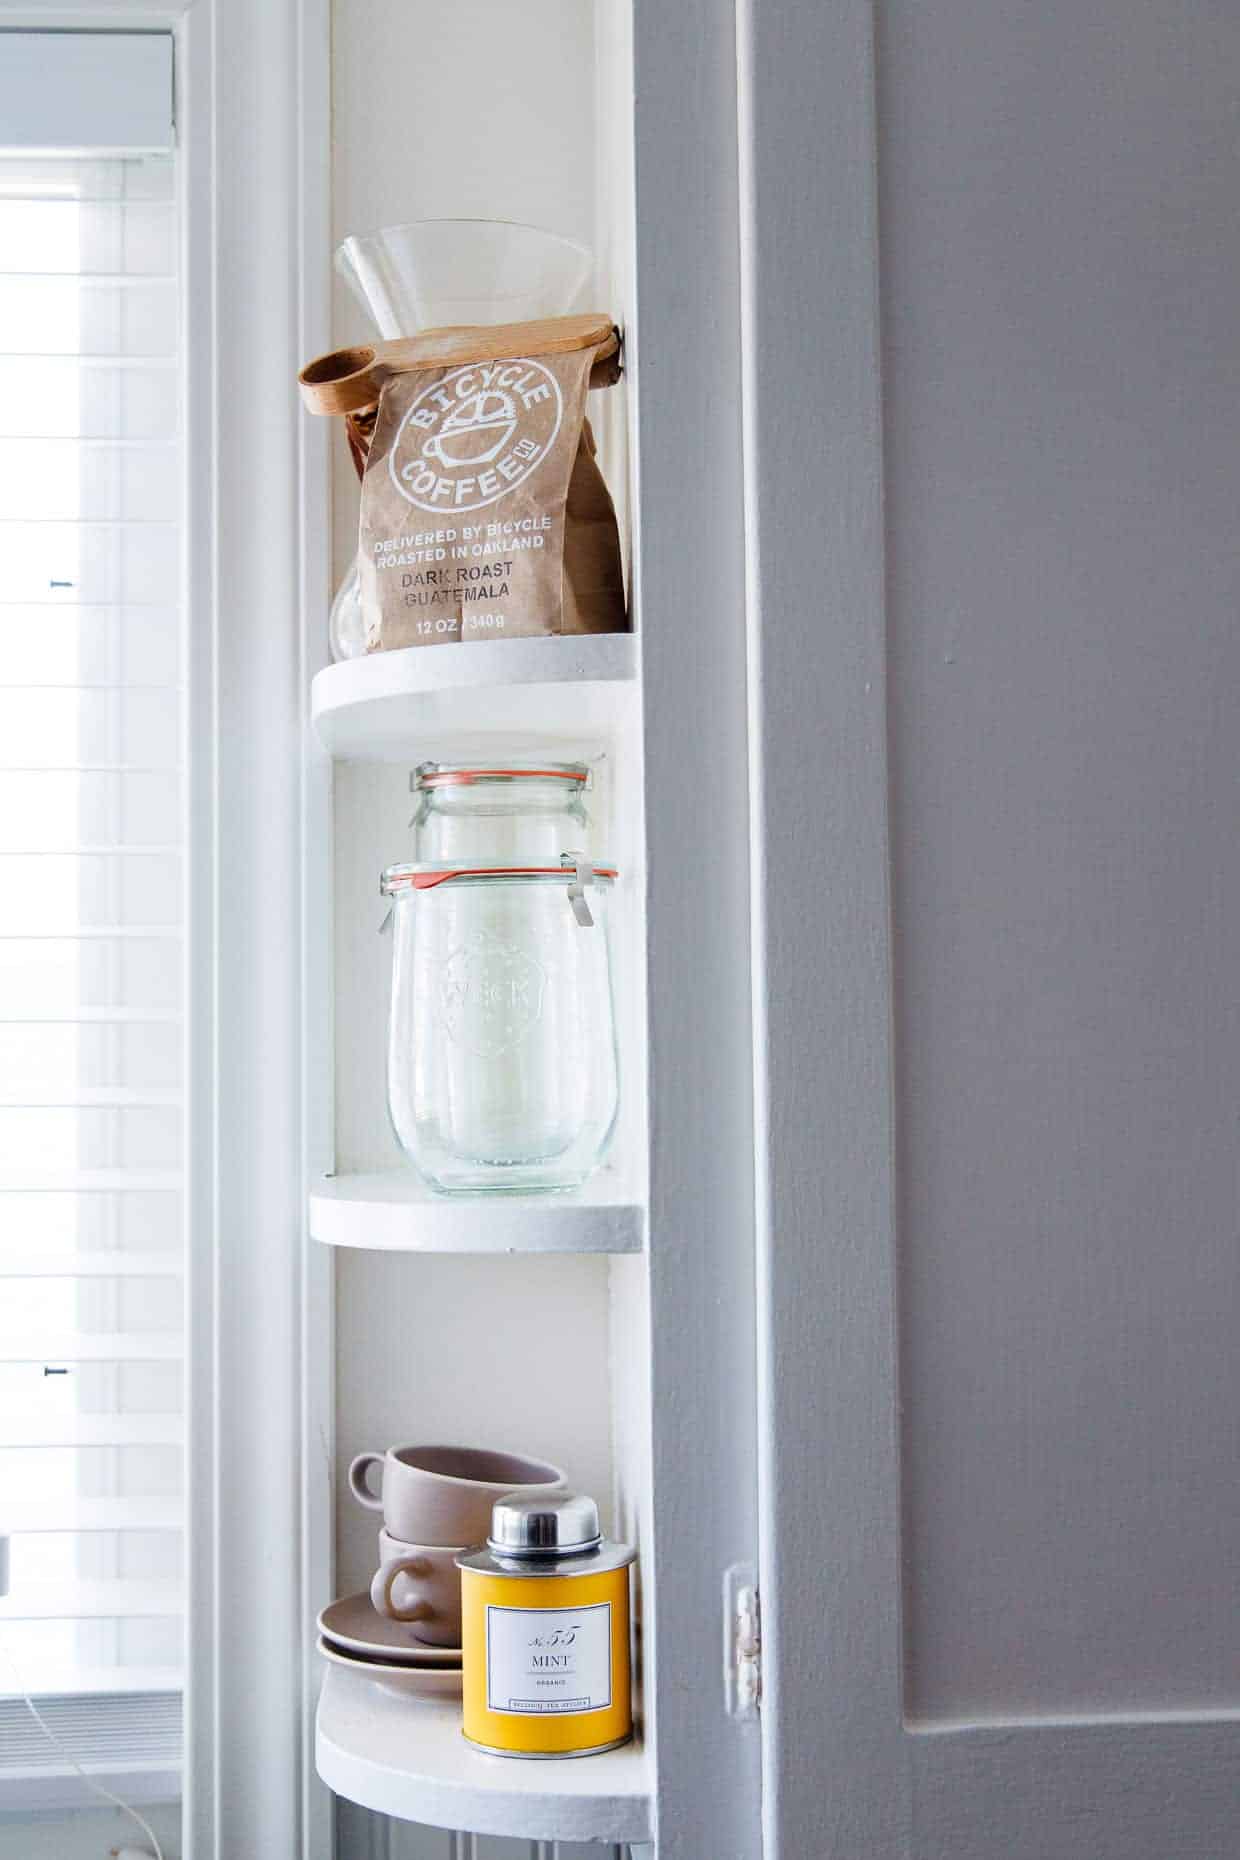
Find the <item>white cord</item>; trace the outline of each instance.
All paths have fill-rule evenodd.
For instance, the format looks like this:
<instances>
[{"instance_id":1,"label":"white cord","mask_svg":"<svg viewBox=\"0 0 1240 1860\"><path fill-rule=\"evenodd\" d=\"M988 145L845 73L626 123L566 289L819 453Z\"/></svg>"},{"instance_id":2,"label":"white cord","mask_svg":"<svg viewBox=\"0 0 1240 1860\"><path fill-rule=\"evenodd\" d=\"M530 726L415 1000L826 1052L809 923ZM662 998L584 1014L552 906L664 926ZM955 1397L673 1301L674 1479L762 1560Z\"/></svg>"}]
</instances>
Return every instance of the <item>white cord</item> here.
<instances>
[{"instance_id":1,"label":"white cord","mask_svg":"<svg viewBox=\"0 0 1240 1860\"><path fill-rule=\"evenodd\" d=\"M165 1860L161 1845L153 1829L137 1810L94 1780L46 1723L25 1686L23 1677L9 1647L0 1638L0 1648L12 1675L17 1680L17 1689L30 1713L48 1741L68 1762L86 1785L93 1793L121 1810L137 1824L152 1844L155 1860Z\"/></svg>"}]
</instances>

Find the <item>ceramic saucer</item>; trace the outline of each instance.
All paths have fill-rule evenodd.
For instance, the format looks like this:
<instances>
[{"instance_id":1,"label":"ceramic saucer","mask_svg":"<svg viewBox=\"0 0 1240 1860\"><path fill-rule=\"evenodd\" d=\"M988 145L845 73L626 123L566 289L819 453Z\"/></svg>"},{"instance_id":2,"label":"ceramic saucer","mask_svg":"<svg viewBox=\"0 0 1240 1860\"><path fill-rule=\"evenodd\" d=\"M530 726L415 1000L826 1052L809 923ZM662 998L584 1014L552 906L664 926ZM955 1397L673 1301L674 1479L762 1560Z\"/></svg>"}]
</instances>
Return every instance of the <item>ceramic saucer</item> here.
<instances>
[{"instance_id":1,"label":"ceramic saucer","mask_svg":"<svg viewBox=\"0 0 1240 1860\"><path fill-rule=\"evenodd\" d=\"M317 1649L321 1657L328 1662L371 1680L382 1690L403 1697L428 1697L459 1696L462 1690L462 1675L459 1668L412 1666L362 1658L349 1654L320 1637Z\"/></svg>"},{"instance_id":2,"label":"ceramic saucer","mask_svg":"<svg viewBox=\"0 0 1240 1860\"><path fill-rule=\"evenodd\" d=\"M367 1591L333 1601L316 1619L320 1634L339 1648L350 1653L404 1665L413 1664L424 1667L459 1667L462 1659L461 1649L427 1645L416 1637L416 1623L396 1621L378 1613L373 1606Z\"/></svg>"}]
</instances>

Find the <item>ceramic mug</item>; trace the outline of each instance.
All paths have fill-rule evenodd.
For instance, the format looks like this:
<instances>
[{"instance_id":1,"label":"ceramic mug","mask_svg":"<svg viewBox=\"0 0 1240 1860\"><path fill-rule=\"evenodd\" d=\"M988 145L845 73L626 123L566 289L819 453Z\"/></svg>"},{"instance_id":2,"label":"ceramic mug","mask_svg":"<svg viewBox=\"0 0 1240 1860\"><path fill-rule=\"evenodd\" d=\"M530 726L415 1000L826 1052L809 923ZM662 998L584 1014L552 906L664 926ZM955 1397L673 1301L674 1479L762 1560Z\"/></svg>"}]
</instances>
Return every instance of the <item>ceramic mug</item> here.
<instances>
[{"instance_id":1,"label":"ceramic mug","mask_svg":"<svg viewBox=\"0 0 1240 1860\"><path fill-rule=\"evenodd\" d=\"M359 1454L350 1465L348 1479L353 1494L365 1507L383 1512L387 1533L405 1543L431 1547L472 1546L486 1541L494 1500L517 1488L564 1486L565 1474L549 1462L487 1449L436 1445L412 1445ZM380 1470L380 1488L377 1494L368 1484L372 1467Z\"/></svg>"},{"instance_id":2,"label":"ceramic mug","mask_svg":"<svg viewBox=\"0 0 1240 1860\"><path fill-rule=\"evenodd\" d=\"M454 1560L460 1549L402 1542L383 1529L379 1533L380 1566L371 1584L371 1602L376 1611L390 1618L413 1624L416 1638L434 1646L459 1647L461 1630L461 1598L460 1575Z\"/></svg>"}]
</instances>

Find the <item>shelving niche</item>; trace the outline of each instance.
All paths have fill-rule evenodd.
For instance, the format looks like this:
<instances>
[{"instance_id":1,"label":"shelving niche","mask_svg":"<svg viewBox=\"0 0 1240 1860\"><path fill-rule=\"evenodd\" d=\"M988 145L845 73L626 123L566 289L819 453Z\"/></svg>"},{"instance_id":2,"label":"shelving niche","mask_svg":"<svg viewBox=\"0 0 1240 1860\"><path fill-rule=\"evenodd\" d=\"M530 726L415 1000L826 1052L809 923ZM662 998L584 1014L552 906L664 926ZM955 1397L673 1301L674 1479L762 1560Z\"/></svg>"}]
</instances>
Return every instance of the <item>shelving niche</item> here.
<instances>
[{"instance_id":1,"label":"shelving niche","mask_svg":"<svg viewBox=\"0 0 1240 1860\"><path fill-rule=\"evenodd\" d=\"M323 669L312 685L313 729L334 760L335 1171L308 1184L309 1235L336 1250L338 1331L367 1338L365 1354L342 1353L337 1468L359 1449L420 1438L463 1439L545 1454L603 1502L613 1534L636 1534L646 1480L641 1451L624 1443L645 1438L635 1406L648 1400L640 1350L613 1368L617 1332L641 1327L646 1219L641 748L635 640L630 635L460 644L384 653ZM622 1086L621 1119L608 1163L578 1192L559 1195L442 1197L429 1192L398 1150L387 1121L384 1078L390 945L377 934L385 909L377 889L382 866L411 856L409 772L425 758L460 760L499 753L588 760L594 851L612 858L622 873L612 900L614 979ZM571 1763L514 1763L473 1751L462 1739L454 1702L392 1698L356 1675L332 1668L325 1676L316 1731L318 1772L335 1792L372 1809L432 1826L545 1840L648 1842L652 1818L647 1756L640 1744ZM337 1498L338 1592L360 1588L372 1572L374 1520L344 1494ZM571 1326L571 1342L557 1352L556 1324Z\"/></svg>"},{"instance_id":2,"label":"shelving niche","mask_svg":"<svg viewBox=\"0 0 1240 1860\"><path fill-rule=\"evenodd\" d=\"M635 770L640 756L634 640L630 634L475 643L387 652L325 668L314 680L311 708L317 735L336 760L336 847L338 1117L346 1138L350 1107L358 1105L366 1159L344 1168L338 1141L336 1174L310 1184L309 1225L312 1237L336 1246L464 1254L523 1252L627 1253L641 1249L644 1233L644 1151L639 1110L642 1047L636 955L640 929L640 821L634 818ZM621 1120L607 1164L577 1192L565 1195L442 1197L427 1191L390 1136L383 1096L389 951L374 938L386 910L377 900L381 867L411 855L409 774L423 759L492 756L498 751L513 757L546 754L590 762L595 849L615 860L622 876L613 900L613 956L622 1084Z\"/></svg>"},{"instance_id":3,"label":"shelving niche","mask_svg":"<svg viewBox=\"0 0 1240 1860\"><path fill-rule=\"evenodd\" d=\"M397 217L452 212L555 228L595 255L582 303L611 314L625 342L619 383L590 397L589 414L628 564L633 636L477 640L383 653L323 669L312 685L313 734L330 756L331 827L325 769L311 770L316 815L307 834L310 957L316 974L331 961L330 1026L309 1018L314 1178L307 1186L312 1258L334 1281L334 1593L358 1592L376 1567L375 1518L341 1488L351 1455L405 1441L489 1444L544 1456L600 1501L608 1534L636 1546L636 1652L645 1745L570 1762L513 1763L465 1747L448 1704L423 1709L333 1666L322 1696L317 1761L328 1785L364 1806L343 1816L361 1851L391 1850L429 1860L443 1837L366 1826L366 1809L479 1835L630 1847L623 1860L654 1860L653 1829L669 1852L760 1852L758 1730L724 1717L720 1668L722 1572L756 1557L751 910L747 522L736 415L744 332L737 317L736 42L725 21L685 37L675 9L565 0L532 27L522 9L442 9L427 32L418 8L388 7L378 65L374 22L339 36L334 217L357 233ZM607 1164L574 1196L431 1201L418 1187L390 1134L384 1092L389 945L379 938L381 869L411 855L409 772L419 761L489 755L589 760L594 850L620 871L609 900L621 1082L620 1122ZM479 62L502 78L502 134L461 135L461 72ZM336 578L355 544L355 483L337 437ZM334 342L366 341L373 333L358 316L329 332ZM311 654L323 638L327 590L305 623ZM319 1434L307 1429L304 1454L313 1469Z\"/></svg>"}]
</instances>

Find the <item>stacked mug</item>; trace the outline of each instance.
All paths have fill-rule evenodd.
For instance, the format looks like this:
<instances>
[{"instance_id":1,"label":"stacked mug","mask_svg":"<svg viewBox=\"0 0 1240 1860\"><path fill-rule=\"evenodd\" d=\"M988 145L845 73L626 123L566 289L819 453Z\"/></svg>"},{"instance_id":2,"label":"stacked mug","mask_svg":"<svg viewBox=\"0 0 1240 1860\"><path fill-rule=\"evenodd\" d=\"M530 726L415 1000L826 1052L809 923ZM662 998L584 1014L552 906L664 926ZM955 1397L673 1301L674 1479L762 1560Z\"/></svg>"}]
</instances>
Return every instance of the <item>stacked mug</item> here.
<instances>
[{"instance_id":1,"label":"stacked mug","mask_svg":"<svg viewBox=\"0 0 1240 1860\"><path fill-rule=\"evenodd\" d=\"M360 1504L383 1517L377 1534L378 1564L369 1590L334 1602L319 1616L320 1650L328 1661L359 1670L390 1690L413 1695L461 1691L461 1581L455 1558L486 1541L494 1502L508 1493L562 1490L565 1474L549 1462L492 1449L431 1444L402 1446L359 1454L349 1467L349 1486Z\"/></svg>"}]
</instances>

